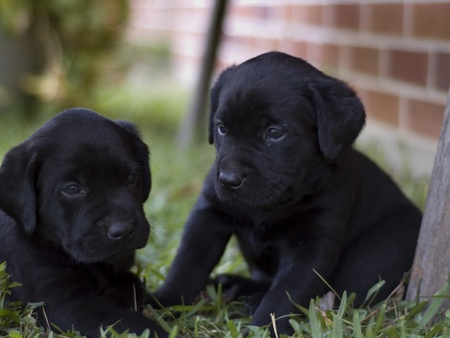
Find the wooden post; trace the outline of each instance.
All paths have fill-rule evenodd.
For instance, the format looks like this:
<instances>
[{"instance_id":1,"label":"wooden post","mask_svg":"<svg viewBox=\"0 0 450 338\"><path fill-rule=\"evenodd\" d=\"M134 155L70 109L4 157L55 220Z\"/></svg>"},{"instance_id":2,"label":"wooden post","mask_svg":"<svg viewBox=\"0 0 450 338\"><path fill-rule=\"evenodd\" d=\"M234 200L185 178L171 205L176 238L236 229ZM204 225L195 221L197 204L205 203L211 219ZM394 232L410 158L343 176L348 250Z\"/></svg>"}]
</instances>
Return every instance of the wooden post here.
<instances>
[{"instance_id":1,"label":"wooden post","mask_svg":"<svg viewBox=\"0 0 450 338\"><path fill-rule=\"evenodd\" d=\"M179 133L179 140L182 145L187 145L191 143L195 140L200 140L206 133L206 117L210 83L215 64L217 51L222 33L222 23L225 16L226 8L228 0L215 0L209 29L199 78L185 119L182 123Z\"/></svg>"},{"instance_id":2,"label":"wooden post","mask_svg":"<svg viewBox=\"0 0 450 338\"><path fill-rule=\"evenodd\" d=\"M450 270L450 91L449 94L449 101L447 104L431 177L430 185L424 212L416 253L409 284L407 292L407 299L412 300L418 298L426 298L435 294L448 281ZM450 308L450 299L446 299L442 305L446 308Z\"/></svg>"}]
</instances>

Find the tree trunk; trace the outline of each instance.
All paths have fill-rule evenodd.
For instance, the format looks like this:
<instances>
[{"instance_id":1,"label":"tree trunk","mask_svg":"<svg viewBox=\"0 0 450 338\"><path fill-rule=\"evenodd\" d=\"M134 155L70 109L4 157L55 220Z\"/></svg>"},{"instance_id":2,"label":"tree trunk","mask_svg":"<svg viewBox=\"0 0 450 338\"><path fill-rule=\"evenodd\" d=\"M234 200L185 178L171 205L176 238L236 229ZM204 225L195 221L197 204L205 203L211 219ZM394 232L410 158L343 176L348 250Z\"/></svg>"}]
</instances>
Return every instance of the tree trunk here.
<instances>
[{"instance_id":1,"label":"tree trunk","mask_svg":"<svg viewBox=\"0 0 450 338\"><path fill-rule=\"evenodd\" d=\"M450 267L450 100L447 105L432 172L430 185L422 222L415 258L411 274L410 281L407 292L407 299L412 300L418 298L427 298L433 296L447 281L449 277ZM446 299L442 305L446 308L450 308L450 299Z\"/></svg>"},{"instance_id":2,"label":"tree trunk","mask_svg":"<svg viewBox=\"0 0 450 338\"><path fill-rule=\"evenodd\" d=\"M211 18L206 44L205 51L203 57L200 74L193 97L188 110L187 115L181 126L179 133L179 139L182 145L187 145L191 143L195 140L199 140L203 138L202 136L206 135L206 124L207 108L210 83L215 64L217 51L222 33L222 23L226 13L227 0L216 0Z\"/></svg>"}]
</instances>

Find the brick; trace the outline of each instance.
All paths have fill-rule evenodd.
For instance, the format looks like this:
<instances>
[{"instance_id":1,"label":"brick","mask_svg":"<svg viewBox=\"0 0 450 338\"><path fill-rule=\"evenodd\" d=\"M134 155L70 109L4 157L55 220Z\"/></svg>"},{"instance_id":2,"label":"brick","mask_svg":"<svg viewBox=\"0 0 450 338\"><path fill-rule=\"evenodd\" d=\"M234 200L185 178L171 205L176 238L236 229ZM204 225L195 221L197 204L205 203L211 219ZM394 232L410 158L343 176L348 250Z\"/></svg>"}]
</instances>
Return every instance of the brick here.
<instances>
[{"instance_id":1,"label":"brick","mask_svg":"<svg viewBox=\"0 0 450 338\"><path fill-rule=\"evenodd\" d=\"M337 28L347 29L352 30L356 30L359 28L360 8L358 4L330 4L325 7L327 12L326 16L329 21L324 23Z\"/></svg>"},{"instance_id":2,"label":"brick","mask_svg":"<svg viewBox=\"0 0 450 338\"><path fill-rule=\"evenodd\" d=\"M229 7L228 5L226 16L229 17L239 17L245 15L245 11L244 13L245 7L241 6L239 6L231 2L230 1Z\"/></svg>"},{"instance_id":3,"label":"brick","mask_svg":"<svg viewBox=\"0 0 450 338\"><path fill-rule=\"evenodd\" d=\"M293 22L300 24L321 25L323 22L323 6L319 5L296 5L298 6L293 6L291 10Z\"/></svg>"},{"instance_id":4,"label":"brick","mask_svg":"<svg viewBox=\"0 0 450 338\"><path fill-rule=\"evenodd\" d=\"M388 65L387 74L394 79L424 86L426 85L428 69L428 56L426 53L400 50L388 50Z\"/></svg>"},{"instance_id":5,"label":"brick","mask_svg":"<svg viewBox=\"0 0 450 338\"><path fill-rule=\"evenodd\" d=\"M249 46L249 47L253 46L254 38L246 36L227 35L225 41L233 45L234 48L238 48L241 46Z\"/></svg>"},{"instance_id":6,"label":"brick","mask_svg":"<svg viewBox=\"0 0 450 338\"><path fill-rule=\"evenodd\" d=\"M293 15L292 6L288 5L282 5L277 7L276 15L276 19L285 24L289 23L292 19L292 13Z\"/></svg>"},{"instance_id":7,"label":"brick","mask_svg":"<svg viewBox=\"0 0 450 338\"><path fill-rule=\"evenodd\" d=\"M237 6L231 6L233 9L233 14L236 14L243 19L257 18L258 19L265 19L268 17L269 13L269 8L265 6L241 6L235 5Z\"/></svg>"},{"instance_id":8,"label":"brick","mask_svg":"<svg viewBox=\"0 0 450 338\"><path fill-rule=\"evenodd\" d=\"M408 109L406 123L406 127L411 130L429 137L438 138L440 132L444 114L445 109L445 105L416 100L410 100L408 103Z\"/></svg>"},{"instance_id":9,"label":"brick","mask_svg":"<svg viewBox=\"0 0 450 338\"><path fill-rule=\"evenodd\" d=\"M424 4L413 4L413 33L416 37L438 39L450 40L450 3L428 3Z\"/></svg>"},{"instance_id":10,"label":"brick","mask_svg":"<svg viewBox=\"0 0 450 338\"><path fill-rule=\"evenodd\" d=\"M307 61L314 65L315 67L320 68L338 68L340 60L340 49L339 45L329 44L323 44L307 43Z\"/></svg>"},{"instance_id":11,"label":"brick","mask_svg":"<svg viewBox=\"0 0 450 338\"><path fill-rule=\"evenodd\" d=\"M280 51L282 51L291 55L305 59L307 58L307 43L304 41L292 41L284 39L283 39L279 41L279 45Z\"/></svg>"},{"instance_id":12,"label":"brick","mask_svg":"<svg viewBox=\"0 0 450 338\"><path fill-rule=\"evenodd\" d=\"M385 34L400 35L403 33L403 27L404 15L403 17L404 8L403 4L369 4L364 6L368 14L368 18L367 27L370 32L381 34Z\"/></svg>"},{"instance_id":13,"label":"brick","mask_svg":"<svg viewBox=\"0 0 450 338\"><path fill-rule=\"evenodd\" d=\"M435 86L439 89L446 91L450 90L449 89L450 81L450 53L438 53L436 56L436 69L434 70L435 74Z\"/></svg>"},{"instance_id":14,"label":"brick","mask_svg":"<svg viewBox=\"0 0 450 338\"><path fill-rule=\"evenodd\" d=\"M253 44L254 44L253 48L255 49L255 56L266 52L275 50L279 50L279 41L278 39L270 38L255 38Z\"/></svg>"},{"instance_id":15,"label":"brick","mask_svg":"<svg viewBox=\"0 0 450 338\"><path fill-rule=\"evenodd\" d=\"M372 75L378 75L380 71L380 52L378 49L362 47L346 47L347 51L346 55L348 55L349 66L351 70Z\"/></svg>"},{"instance_id":16,"label":"brick","mask_svg":"<svg viewBox=\"0 0 450 338\"><path fill-rule=\"evenodd\" d=\"M399 97L386 93L378 91L366 90L361 89L357 91L365 107L368 117L378 121L389 125L394 127L398 127L399 123Z\"/></svg>"}]
</instances>

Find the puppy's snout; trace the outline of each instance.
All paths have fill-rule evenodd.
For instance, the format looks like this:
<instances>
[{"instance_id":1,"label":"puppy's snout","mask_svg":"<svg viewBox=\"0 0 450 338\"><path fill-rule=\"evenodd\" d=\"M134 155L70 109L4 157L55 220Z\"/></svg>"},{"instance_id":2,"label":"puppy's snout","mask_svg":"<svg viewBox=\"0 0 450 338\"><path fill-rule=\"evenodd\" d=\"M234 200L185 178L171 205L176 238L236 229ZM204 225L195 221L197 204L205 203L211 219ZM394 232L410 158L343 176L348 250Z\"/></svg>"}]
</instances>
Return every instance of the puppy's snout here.
<instances>
[{"instance_id":1,"label":"puppy's snout","mask_svg":"<svg viewBox=\"0 0 450 338\"><path fill-rule=\"evenodd\" d=\"M134 226L130 223L125 222L123 223L115 223L108 227L107 230L108 237L113 240L124 240L124 239L132 237L132 236L134 232Z\"/></svg>"},{"instance_id":2,"label":"puppy's snout","mask_svg":"<svg viewBox=\"0 0 450 338\"><path fill-rule=\"evenodd\" d=\"M235 189L239 187L242 183L243 179L243 177L239 175L234 173L220 172L218 179L220 184L225 187Z\"/></svg>"}]
</instances>

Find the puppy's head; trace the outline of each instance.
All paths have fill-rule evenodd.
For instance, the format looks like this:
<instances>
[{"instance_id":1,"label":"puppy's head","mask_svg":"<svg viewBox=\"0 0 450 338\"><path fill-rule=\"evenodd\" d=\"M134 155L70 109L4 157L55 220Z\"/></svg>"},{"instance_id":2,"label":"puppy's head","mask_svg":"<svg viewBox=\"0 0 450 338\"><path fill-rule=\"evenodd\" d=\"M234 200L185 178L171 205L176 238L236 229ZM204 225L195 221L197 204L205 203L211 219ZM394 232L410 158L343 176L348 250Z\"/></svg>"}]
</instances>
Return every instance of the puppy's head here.
<instances>
[{"instance_id":1,"label":"puppy's head","mask_svg":"<svg viewBox=\"0 0 450 338\"><path fill-rule=\"evenodd\" d=\"M145 245L149 234L149 224L143 212L143 203L148 197L151 187L148 148L140 139L133 124L123 121L112 121L94 112L84 109L68 109L50 120L27 140L7 153L0 169L0 207L13 217L23 228L26 234L61 247L78 262L89 263L106 261L114 262L129 256L134 250Z\"/></svg>"},{"instance_id":2,"label":"puppy's head","mask_svg":"<svg viewBox=\"0 0 450 338\"><path fill-rule=\"evenodd\" d=\"M240 65L228 68L219 76L211 92L211 103L209 141L215 144L217 151L216 164L216 191L220 200L234 200L256 206L272 206L285 203L292 198L304 196L321 187L320 183L353 142L363 128L365 121L365 114L363 106L354 92L343 81L327 76L303 60L278 52L270 52L249 60Z\"/></svg>"}]
</instances>

